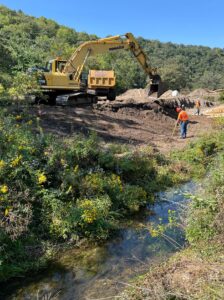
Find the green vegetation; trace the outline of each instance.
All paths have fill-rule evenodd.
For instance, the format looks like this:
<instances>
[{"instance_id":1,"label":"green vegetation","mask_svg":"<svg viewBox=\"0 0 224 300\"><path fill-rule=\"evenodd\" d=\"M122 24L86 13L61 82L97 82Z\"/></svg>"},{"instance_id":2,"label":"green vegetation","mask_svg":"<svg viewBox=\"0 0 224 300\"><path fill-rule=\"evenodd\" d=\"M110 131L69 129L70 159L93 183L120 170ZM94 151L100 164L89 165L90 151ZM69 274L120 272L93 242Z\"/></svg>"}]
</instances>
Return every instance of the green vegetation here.
<instances>
[{"instance_id":1,"label":"green vegetation","mask_svg":"<svg viewBox=\"0 0 224 300\"><path fill-rule=\"evenodd\" d=\"M204 185L205 189L202 193L202 195L193 197L187 229L187 237L191 245L197 248L198 244L199 246L198 250L202 250L200 244L202 242L208 245L213 241L220 238L224 235L223 226L223 220L224 208L223 206L224 188L224 135L222 131L221 133L211 139L214 141L209 144L219 149L217 156L210 162L209 167L209 172L205 180ZM202 252L206 254L206 248L205 246Z\"/></svg>"},{"instance_id":2,"label":"green vegetation","mask_svg":"<svg viewBox=\"0 0 224 300\"><path fill-rule=\"evenodd\" d=\"M89 40L99 38L95 35L89 35L84 32L78 32L73 29L60 25L53 21L43 17L37 18L25 15L22 11L14 11L0 5L0 49L1 53L0 62L0 94L2 88L7 89L11 88L15 77L18 72L22 73L27 71L28 68L34 66L44 66L46 61L57 56L67 59L81 43ZM159 72L164 80L171 89L189 89L202 87L212 89L222 88L224 84L223 74L224 64L224 53L222 49L197 46L188 46L166 43L138 38L140 43L151 60L152 66L159 67ZM144 73L129 51L118 51L115 53L111 53L101 56L89 59L87 67L99 69L115 69L118 88L119 92L134 87L144 87L146 82Z\"/></svg>"},{"instance_id":3,"label":"green vegetation","mask_svg":"<svg viewBox=\"0 0 224 300\"><path fill-rule=\"evenodd\" d=\"M207 263L208 256L214 262L222 262L223 223L224 135L222 131L212 136L207 136L192 144L184 152L172 154L170 159L154 153L150 147L136 152L115 144L105 150L96 136L92 134L87 138L76 136L61 140L43 132L40 119L32 117L25 113L17 114L13 104L9 110L5 100L11 97L18 102L28 90L36 88L36 84L32 77L28 79L25 71L33 65L42 66L44 62L53 57L61 55L66 59L80 43L97 37L62 26L51 20L27 16L20 11L16 12L0 6L0 87L1 110L0 117L0 280L3 281L41 267L52 257L59 243L77 244L81 239L97 242L107 239L118 228L119 221L129 217L147 204L154 201L154 193L164 188L187 180L191 177L201 177L208 174L205 193L193 198L186 231L191 251ZM224 52L220 49L211 49L207 47L178 45L145 40L139 37L140 43L151 59L153 65L159 67L161 75L171 88L190 89L200 87L214 89L223 87ZM145 83L145 76L129 52L122 51L90 59L87 67L102 69L115 68L119 91L134 87L143 87ZM212 290L219 291L219 281L217 289L208 282L210 298L206 298L202 295L201 299L216 299ZM217 126L223 129L223 119L217 119Z\"/></svg>"},{"instance_id":4,"label":"green vegetation","mask_svg":"<svg viewBox=\"0 0 224 300\"><path fill-rule=\"evenodd\" d=\"M193 176L205 176L200 194L196 195L187 195L191 200L187 218L185 226L186 236L189 245L186 249L179 252L166 262L159 266L152 267L147 274L138 278L132 283L130 288L121 295L121 299L162 299L203 299L208 300L212 299L216 300L224 298L223 287L224 266L223 259L223 245L224 229L223 225L224 211L224 138L223 128L224 118L217 119L217 127L219 130L215 134L204 137L195 143L190 145L182 154L175 153L176 160L179 157L190 164ZM165 227L159 225L155 228L152 228L150 234L157 236L164 233ZM177 226L175 216L171 211L170 222L167 226Z\"/></svg>"},{"instance_id":5,"label":"green vegetation","mask_svg":"<svg viewBox=\"0 0 224 300\"><path fill-rule=\"evenodd\" d=\"M37 268L42 265L51 257L54 246L64 241L75 244L81 239L85 238L91 241L100 241L108 238L117 227L119 220L130 218L131 214L138 212L141 207L154 201L153 195L155 192L189 178L188 170L183 166L181 171L176 175L175 164L171 165L169 161L160 155L153 154L152 148L146 148L141 151L130 152L122 146L111 146L104 150L98 138L92 133L88 139L78 135L62 141L55 137L44 134L40 118L31 118L27 113L16 114L16 110L10 106L1 110L0 133L0 238L1 245L0 250L0 279L5 280L13 276L21 275L27 270Z\"/></svg>"},{"instance_id":6,"label":"green vegetation","mask_svg":"<svg viewBox=\"0 0 224 300\"><path fill-rule=\"evenodd\" d=\"M224 92L221 92L218 100L221 102L224 102Z\"/></svg>"}]
</instances>

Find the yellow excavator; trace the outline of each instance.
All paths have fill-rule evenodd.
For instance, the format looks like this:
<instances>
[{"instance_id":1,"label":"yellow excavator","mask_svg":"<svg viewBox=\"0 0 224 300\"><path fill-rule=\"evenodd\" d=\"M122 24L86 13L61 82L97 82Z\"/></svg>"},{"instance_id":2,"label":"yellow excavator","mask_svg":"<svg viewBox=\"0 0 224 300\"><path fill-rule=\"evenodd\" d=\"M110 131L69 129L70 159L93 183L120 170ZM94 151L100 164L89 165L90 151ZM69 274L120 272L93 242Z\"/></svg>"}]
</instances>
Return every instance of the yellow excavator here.
<instances>
[{"instance_id":1,"label":"yellow excavator","mask_svg":"<svg viewBox=\"0 0 224 300\"><path fill-rule=\"evenodd\" d=\"M75 100L75 103L95 102L97 96L105 96L110 100L114 100L116 97L116 92L115 83L116 79L114 71L94 70L90 70L87 77L83 71L85 65L88 57L123 49L127 49L131 51L149 78L148 89L149 87L149 95L153 93L160 93L160 89L161 79L157 72L156 68L152 68L146 55L138 42L131 33L127 33L124 35L119 35L86 42L79 46L67 61L57 58L49 61L46 65L39 80L43 94L47 96L50 104L65 104L71 100Z\"/></svg>"}]
</instances>

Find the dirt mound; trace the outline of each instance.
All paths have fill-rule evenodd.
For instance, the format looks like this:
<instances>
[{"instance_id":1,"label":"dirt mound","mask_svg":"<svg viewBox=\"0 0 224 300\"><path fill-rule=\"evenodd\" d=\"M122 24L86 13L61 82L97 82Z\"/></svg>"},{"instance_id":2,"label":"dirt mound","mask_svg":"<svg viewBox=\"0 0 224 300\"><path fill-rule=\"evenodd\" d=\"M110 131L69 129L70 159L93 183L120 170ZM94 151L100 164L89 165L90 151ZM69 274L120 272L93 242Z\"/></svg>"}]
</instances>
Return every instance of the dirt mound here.
<instances>
[{"instance_id":1,"label":"dirt mound","mask_svg":"<svg viewBox=\"0 0 224 300\"><path fill-rule=\"evenodd\" d=\"M179 92L176 90L168 90L162 94L159 98L162 99L166 99L181 98L185 96L183 95Z\"/></svg>"},{"instance_id":2,"label":"dirt mound","mask_svg":"<svg viewBox=\"0 0 224 300\"><path fill-rule=\"evenodd\" d=\"M189 93L188 96L189 97L192 99L192 98L197 99L197 98L203 101L204 100L217 101L220 95L220 92L223 90L215 90L213 91L208 89L204 89L200 88L201 89L197 89Z\"/></svg>"},{"instance_id":3,"label":"dirt mound","mask_svg":"<svg viewBox=\"0 0 224 300\"><path fill-rule=\"evenodd\" d=\"M143 119L147 117L155 118L158 120L163 120L165 116L165 118L170 118L171 121L177 118L176 108L184 105L189 111L195 107L195 100L189 97L180 94L176 91L169 90L165 93L159 98L155 98L147 96L146 89L131 89L117 97L115 101L97 101L99 102L93 106L96 111L107 112L111 112L125 115L138 118ZM204 106L209 107L214 104L206 100L201 100L201 105Z\"/></svg>"},{"instance_id":4,"label":"dirt mound","mask_svg":"<svg viewBox=\"0 0 224 300\"><path fill-rule=\"evenodd\" d=\"M224 115L224 104L220 105L211 109L204 111L204 115L206 115L210 117L223 117Z\"/></svg>"},{"instance_id":5,"label":"dirt mound","mask_svg":"<svg viewBox=\"0 0 224 300\"><path fill-rule=\"evenodd\" d=\"M136 101L148 101L149 96L148 98L147 90L145 89L130 89L116 97L116 101L124 101L130 99L134 99Z\"/></svg>"},{"instance_id":6,"label":"dirt mound","mask_svg":"<svg viewBox=\"0 0 224 300\"><path fill-rule=\"evenodd\" d=\"M220 90L215 91L211 91L206 89L198 89L193 91L187 95L182 94L175 90L169 90L164 93L158 98L147 95L147 89L130 89L125 92L117 97L115 101L113 106L119 107L118 102L122 104L122 108L124 104L128 106L132 103L138 103L141 108L141 103L145 106L147 103L148 108L152 107L152 110L155 106L154 102L155 103L162 107L175 108L184 104L186 108L193 108L195 105L195 100L200 98L201 105L207 107L213 106L218 98L219 96Z\"/></svg>"},{"instance_id":7,"label":"dirt mound","mask_svg":"<svg viewBox=\"0 0 224 300\"><path fill-rule=\"evenodd\" d=\"M160 115L163 114L171 118L177 118L176 108L182 106L180 105L184 105L188 108L193 108L195 104L192 100L185 98L181 98L159 99L153 99L149 97L137 98L139 99L133 98L129 98L129 95L134 95L135 97L138 93L138 90L131 90L124 94L124 98L119 97L119 98L112 102L108 101L100 101L96 104L94 106L95 109L101 111L109 111L129 114L131 111L131 115L135 114L139 116L139 112L146 111L151 111L151 113Z\"/></svg>"},{"instance_id":8,"label":"dirt mound","mask_svg":"<svg viewBox=\"0 0 224 300\"><path fill-rule=\"evenodd\" d=\"M168 100L173 99L177 100L178 99L189 99L192 101L198 99L202 100L202 104L205 101L217 101L220 95L220 92L223 92L224 90L221 89L212 91L213 90L199 88L187 94L185 94L181 93L176 90L168 90L162 94L159 98L160 99L166 99ZM138 101L145 101L154 100L158 98L154 95L148 96L147 91L147 89L130 89L123 93L118 96L117 95L116 101L124 101L129 99L133 99L137 102Z\"/></svg>"},{"instance_id":9,"label":"dirt mound","mask_svg":"<svg viewBox=\"0 0 224 300\"><path fill-rule=\"evenodd\" d=\"M196 97L200 98L203 98L209 95L209 91L208 89L204 89L200 88L201 89L197 89L193 91L188 94L189 97L193 97L198 98Z\"/></svg>"},{"instance_id":10,"label":"dirt mound","mask_svg":"<svg viewBox=\"0 0 224 300\"><path fill-rule=\"evenodd\" d=\"M175 104L168 103L164 103L160 100L158 99L154 101L150 100L144 101L137 101L134 99L128 99L126 100L121 101L105 102L98 103L93 107L97 110L100 111L110 111L115 112L120 114L124 114L137 117L141 116L144 117L149 112L153 115L161 116L164 115L168 116L172 118L176 118L177 114L175 110Z\"/></svg>"}]
</instances>

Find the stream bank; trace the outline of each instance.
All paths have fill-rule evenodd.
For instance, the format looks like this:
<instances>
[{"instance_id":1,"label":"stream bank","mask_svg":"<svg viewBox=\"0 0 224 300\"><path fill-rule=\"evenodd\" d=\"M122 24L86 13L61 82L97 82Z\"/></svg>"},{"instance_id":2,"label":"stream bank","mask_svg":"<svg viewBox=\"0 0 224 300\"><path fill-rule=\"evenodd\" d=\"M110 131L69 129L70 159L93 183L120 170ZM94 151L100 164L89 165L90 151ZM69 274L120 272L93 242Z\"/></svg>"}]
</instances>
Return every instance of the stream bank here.
<instances>
[{"instance_id":1,"label":"stream bank","mask_svg":"<svg viewBox=\"0 0 224 300\"><path fill-rule=\"evenodd\" d=\"M134 221L132 226L120 229L119 234L116 238L106 243L102 246L97 247L84 251L75 249L67 251L61 255L59 259L50 265L48 269L31 278L26 278L9 286L5 286L4 294L2 294L3 299L12 300L56 299L65 300L99 299L105 297L114 297L120 293L130 279L138 275L146 273L150 265L151 266L167 260L170 256L178 250L176 244L172 244L167 240L157 237L152 237L146 227L162 223L167 225L169 216L168 213L169 210L175 211L179 214L183 214L183 208L188 200L183 196L187 192L191 193L199 188L198 184L190 182L177 188L172 188L166 191L157 194L157 200L155 205L148 208L146 216ZM169 229L166 235L170 237L180 245L184 247L185 241L184 231L174 229ZM142 223L145 226L137 226Z\"/></svg>"}]
</instances>

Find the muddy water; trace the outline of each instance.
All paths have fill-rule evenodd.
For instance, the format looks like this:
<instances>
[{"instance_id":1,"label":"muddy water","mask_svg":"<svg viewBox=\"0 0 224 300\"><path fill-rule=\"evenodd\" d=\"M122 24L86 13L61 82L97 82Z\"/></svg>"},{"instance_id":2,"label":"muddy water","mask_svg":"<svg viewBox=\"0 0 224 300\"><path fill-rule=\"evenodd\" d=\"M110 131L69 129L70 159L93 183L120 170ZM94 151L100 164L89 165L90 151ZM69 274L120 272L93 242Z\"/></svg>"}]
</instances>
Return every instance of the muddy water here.
<instances>
[{"instance_id":1,"label":"muddy water","mask_svg":"<svg viewBox=\"0 0 224 300\"><path fill-rule=\"evenodd\" d=\"M178 250L177 243L181 246L184 246L185 240L183 232L176 229L170 229L165 233L176 242L171 242L166 239L159 237L152 237L147 228L139 226L140 222L146 225L168 222L168 210L176 210L179 214L186 209L187 201L183 194L185 192L193 193L198 187L192 181L182 186L157 194L157 204L152 207L148 208L146 215L140 220L135 220L132 225L121 229L117 238L112 240L101 246L81 251L76 249L67 251L54 263L44 272L31 278L27 278L22 282L16 284L18 285L10 288L14 290L6 299L46 300L51 299L69 300L96 299L104 298L111 299L116 299L116 295L124 288L131 278L147 271L150 265L155 264L167 259L171 254Z\"/></svg>"}]
</instances>

